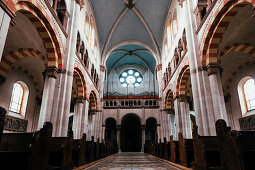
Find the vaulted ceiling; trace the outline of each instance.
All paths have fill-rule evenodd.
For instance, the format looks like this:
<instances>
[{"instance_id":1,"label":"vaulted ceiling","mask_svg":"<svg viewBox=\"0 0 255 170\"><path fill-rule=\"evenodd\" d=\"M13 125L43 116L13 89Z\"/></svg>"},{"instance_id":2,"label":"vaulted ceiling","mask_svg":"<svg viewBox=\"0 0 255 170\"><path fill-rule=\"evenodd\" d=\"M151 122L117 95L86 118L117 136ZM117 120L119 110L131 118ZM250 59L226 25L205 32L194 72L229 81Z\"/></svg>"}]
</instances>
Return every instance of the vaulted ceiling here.
<instances>
[{"instance_id":1,"label":"vaulted ceiling","mask_svg":"<svg viewBox=\"0 0 255 170\"><path fill-rule=\"evenodd\" d=\"M171 0L91 0L91 3L94 9L95 17L97 24L99 36L102 55L104 57L109 49L115 50L119 47L113 48L116 44L123 42L134 41L141 43L138 45L144 44L144 49L146 45L156 53L152 56L157 57L154 55L160 56L161 45L162 39L162 35L165 19L169 5ZM123 65L124 63L133 64L145 64L141 60L137 55L130 55L124 59L114 66ZM147 60L150 58L147 52L140 52L139 56ZM148 69L154 70L155 64L149 63ZM120 49L129 51L128 47L131 47L126 45ZM117 59L121 53L121 52L114 55L118 57L111 60L117 61ZM112 64L108 64L106 69L111 69ZM130 45L134 45L131 42Z\"/></svg>"}]
</instances>

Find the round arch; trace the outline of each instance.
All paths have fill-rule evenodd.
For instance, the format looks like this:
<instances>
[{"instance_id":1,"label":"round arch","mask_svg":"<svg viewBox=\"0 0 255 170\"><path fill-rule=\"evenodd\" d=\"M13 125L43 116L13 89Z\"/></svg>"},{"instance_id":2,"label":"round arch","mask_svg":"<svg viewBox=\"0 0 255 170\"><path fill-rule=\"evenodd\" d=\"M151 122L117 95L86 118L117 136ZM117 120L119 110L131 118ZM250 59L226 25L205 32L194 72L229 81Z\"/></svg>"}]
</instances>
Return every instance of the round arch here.
<instances>
[{"instance_id":1,"label":"round arch","mask_svg":"<svg viewBox=\"0 0 255 170\"><path fill-rule=\"evenodd\" d=\"M175 96L183 95L187 95L190 94L190 89L189 85L187 88L187 84L190 78L190 72L189 65L184 65L180 72L179 73L176 86L176 92Z\"/></svg>"},{"instance_id":2,"label":"round arch","mask_svg":"<svg viewBox=\"0 0 255 170\"><path fill-rule=\"evenodd\" d=\"M155 57L156 63L157 64L159 64L161 61L159 54L158 56L155 50L149 45L143 42L135 40L130 40L128 41L123 41L115 44L103 55L102 56L102 63L104 63L104 65L105 65L108 58L112 53L113 51L119 47L126 45L132 44L142 46L149 50L150 54Z\"/></svg>"},{"instance_id":3,"label":"round arch","mask_svg":"<svg viewBox=\"0 0 255 170\"><path fill-rule=\"evenodd\" d=\"M120 145L121 151L124 152L140 152L142 148L142 143L141 124L141 120L139 116L135 114L131 113L130 113L128 114L127 114L122 118L121 125Z\"/></svg>"},{"instance_id":4,"label":"round arch","mask_svg":"<svg viewBox=\"0 0 255 170\"><path fill-rule=\"evenodd\" d=\"M77 97L80 97L85 98L86 96L86 84L83 74L79 68L77 67L74 68L73 78L75 83L76 83L77 87Z\"/></svg>"},{"instance_id":5,"label":"round arch","mask_svg":"<svg viewBox=\"0 0 255 170\"><path fill-rule=\"evenodd\" d=\"M220 44L223 37L223 34L228 27L230 23L237 14L241 9L249 4L255 5L255 1L253 0L240 0L238 1L231 1L225 2L227 1L223 1L221 2L225 5L220 5L220 7L214 15L215 17L209 25L210 25L210 27L205 35L206 35L203 40L203 44L201 54L201 65L204 67L212 63L218 63L218 49Z\"/></svg>"},{"instance_id":6,"label":"round arch","mask_svg":"<svg viewBox=\"0 0 255 170\"><path fill-rule=\"evenodd\" d=\"M20 60L26 57L33 57L40 58L43 62L46 68L48 65L48 63L46 58L41 52L31 48L21 48L15 51L9 52L9 55L3 57L0 63L0 74L2 77L6 77L6 75L13 64L19 60Z\"/></svg>"},{"instance_id":7,"label":"round arch","mask_svg":"<svg viewBox=\"0 0 255 170\"><path fill-rule=\"evenodd\" d=\"M43 41L44 46L46 50L48 61L48 67L55 67L59 69L62 69L63 63L63 54L61 45L59 40L57 37L57 35L49 16L47 14L43 9L39 3L31 1L32 2L26 1L19 1L15 4L13 4L13 9L12 9L16 14L17 10L27 17L37 30Z\"/></svg>"}]
</instances>

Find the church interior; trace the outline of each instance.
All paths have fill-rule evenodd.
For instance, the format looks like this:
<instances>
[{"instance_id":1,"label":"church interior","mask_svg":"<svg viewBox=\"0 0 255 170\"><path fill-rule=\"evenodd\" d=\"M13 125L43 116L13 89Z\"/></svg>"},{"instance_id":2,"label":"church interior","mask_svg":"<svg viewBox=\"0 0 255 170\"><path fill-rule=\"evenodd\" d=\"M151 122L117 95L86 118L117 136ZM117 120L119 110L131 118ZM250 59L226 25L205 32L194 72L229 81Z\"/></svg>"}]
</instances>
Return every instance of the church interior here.
<instances>
[{"instance_id":1,"label":"church interior","mask_svg":"<svg viewBox=\"0 0 255 170\"><path fill-rule=\"evenodd\" d=\"M82 169L101 170L173 170L177 169L212 170L254 170L255 136L255 0L47 0L0 0L0 7L0 169L7 170L58 170Z\"/></svg>"}]
</instances>

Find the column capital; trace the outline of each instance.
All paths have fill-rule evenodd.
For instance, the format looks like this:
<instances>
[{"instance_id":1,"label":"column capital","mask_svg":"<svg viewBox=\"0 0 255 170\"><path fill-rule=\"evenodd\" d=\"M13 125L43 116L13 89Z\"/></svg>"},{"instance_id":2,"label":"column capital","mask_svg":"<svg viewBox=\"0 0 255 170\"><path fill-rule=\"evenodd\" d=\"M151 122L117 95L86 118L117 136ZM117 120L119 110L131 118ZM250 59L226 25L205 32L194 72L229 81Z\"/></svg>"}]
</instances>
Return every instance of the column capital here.
<instances>
[{"instance_id":1,"label":"column capital","mask_svg":"<svg viewBox=\"0 0 255 170\"><path fill-rule=\"evenodd\" d=\"M119 130L121 130L121 125L116 125L116 129Z\"/></svg>"},{"instance_id":2,"label":"column capital","mask_svg":"<svg viewBox=\"0 0 255 170\"><path fill-rule=\"evenodd\" d=\"M173 100L179 99L181 103L182 102L186 102L187 100L187 96L185 95L177 95L179 96L175 96L175 98Z\"/></svg>"},{"instance_id":3,"label":"column capital","mask_svg":"<svg viewBox=\"0 0 255 170\"><path fill-rule=\"evenodd\" d=\"M46 73L48 77L55 78L56 79L58 71L58 69L54 66L49 66L51 67L46 67L44 71L45 75Z\"/></svg>"},{"instance_id":4,"label":"column capital","mask_svg":"<svg viewBox=\"0 0 255 170\"><path fill-rule=\"evenodd\" d=\"M162 70L162 64L158 64L156 68L157 72Z\"/></svg>"},{"instance_id":5,"label":"column capital","mask_svg":"<svg viewBox=\"0 0 255 170\"><path fill-rule=\"evenodd\" d=\"M207 65L206 69L208 73L208 77L209 76L213 74L217 74L221 71L221 67L220 64L216 63L212 64Z\"/></svg>"},{"instance_id":6,"label":"column capital","mask_svg":"<svg viewBox=\"0 0 255 170\"><path fill-rule=\"evenodd\" d=\"M141 125L141 130L146 130L146 125Z\"/></svg>"},{"instance_id":7,"label":"column capital","mask_svg":"<svg viewBox=\"0 0 255 170\"><path fill-rule=\"evenodd\" d=\"M105 66L104 65L100 65L100 70L101 72L105 72Z\"/></svg>"},{"instance_id":8,"label":"column capital","mask_svg":"<svg viewBox=\"0 0 255 170\"><path fill-rule=\"evenodd\" d=\"M83 103L85 99L84 98L83 96L78 96L76 99L76 103Z\"/></svg>"}]
</instances>

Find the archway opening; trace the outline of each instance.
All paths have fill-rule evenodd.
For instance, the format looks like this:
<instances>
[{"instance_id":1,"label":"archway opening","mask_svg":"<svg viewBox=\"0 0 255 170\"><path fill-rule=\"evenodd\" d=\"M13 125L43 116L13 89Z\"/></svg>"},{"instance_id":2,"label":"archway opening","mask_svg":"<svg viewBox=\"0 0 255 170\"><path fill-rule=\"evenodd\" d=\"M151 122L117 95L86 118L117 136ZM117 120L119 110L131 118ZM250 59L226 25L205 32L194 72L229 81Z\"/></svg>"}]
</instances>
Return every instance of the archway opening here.
<instances>
[{"instance_id":1,"label":"archway opening","mask_svg":"<svg viewBox=\"0 0 255 170\"><path fill-rule=\"evenodd\" d=\"M145 139L146 143L156 142L157 140L157 121L156 119L151 117L152 118L148 118L146 121Z\"/></svg>"},{"instance_id":2,"label":"archway opening","mask_svg":"<svg viewBox=\"0 0 255 170\"><path fill-rule=\"evenodd\" d=\"M112 118L108 118L105 123L106 128L105 129L105 139L106 141L110 141L114 143L117 143L117 131L116 124L116 120Z\"/></svg>"},{"instance_id":3,"label":"archway opening","mask_svg":"<svg viewBox=\"0 0 255 170\"><path fill-rule=\"evenodd\" d=\"M139 117L133 114L128 114L122 119L121 128L121 151L124 152L140 152L142 147L142 143L141 126L141 122Z\"/></svg>"}]
</instances>

